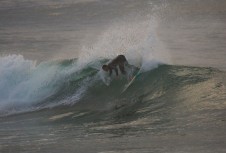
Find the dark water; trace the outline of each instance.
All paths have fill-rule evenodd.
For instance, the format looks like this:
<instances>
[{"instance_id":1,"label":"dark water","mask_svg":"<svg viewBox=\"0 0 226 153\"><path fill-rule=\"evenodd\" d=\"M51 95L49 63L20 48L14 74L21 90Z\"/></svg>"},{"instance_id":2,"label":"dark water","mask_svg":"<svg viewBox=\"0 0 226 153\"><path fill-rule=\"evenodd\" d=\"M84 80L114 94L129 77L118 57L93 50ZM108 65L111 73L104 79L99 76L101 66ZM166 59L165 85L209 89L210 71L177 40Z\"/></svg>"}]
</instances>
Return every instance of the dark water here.
<instances>
[{"instance_id":1,"label":"dark water","mask_svg":"<svg viewBox=\"0 0 226 153\"><path fill-rule=\"evenodd\" d=\"M102 153L191 153L222 153L226 152L225 142L226 138L225 128L226 102L225 58L226 22L226 2L222 0L212 0L200 1L196 0L184 1L174 0L170 1L140 0L109 1L105 0L48 1L20 0L15 1L1 0L0 5L0 126L0 152L7 153L55 152ZM101 65L118 54L125 54L130 64L141 67L142 72L131 86L125 92L121 93L127 81L124 77L114 81L108 86L104 84L102 74L99 70Z\"/></svg>"}]
</instances>

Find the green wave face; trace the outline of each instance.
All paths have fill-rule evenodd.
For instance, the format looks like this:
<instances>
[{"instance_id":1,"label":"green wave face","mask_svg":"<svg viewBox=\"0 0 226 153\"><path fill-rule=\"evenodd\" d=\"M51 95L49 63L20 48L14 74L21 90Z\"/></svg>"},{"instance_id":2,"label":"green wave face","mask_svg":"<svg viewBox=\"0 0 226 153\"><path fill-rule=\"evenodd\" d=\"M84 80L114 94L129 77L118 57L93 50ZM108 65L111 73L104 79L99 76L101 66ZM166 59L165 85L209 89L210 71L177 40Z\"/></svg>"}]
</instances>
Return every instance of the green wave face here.
<instances>
[{"instance_id":1,"label":"green wave face","mask_svg":"<svg viewBox=\"0 0 226 153\"><path fill-rule=\"evenodd\" d=\"M55 103L67 105L73 105L73 109L80 110L97 110L104 111L122 107L122 106L140 104L148 105L159 104L157 101L162 101L159 103L169 104L177 99L179 94L182 90L186 90L194 87L194 89L187 91L187 94L193 94L197 92L195 87L207 84L217 76L222 74L221 72L215 69L209 68L188 67L184 66L162 65L155 69L141 73L136 79L130 87L123 94L122 91L127 83L127 81L125 78L121 79L114 79L109 86L105 85L101 79L99 75L99 70L95 69L91 67L93 65L87 65L85 68L78 72L72 74L68 76L66 80L55 94L49 97L39 104L55 104ZM209 88L201 90L204 92L208 92ZM196 94L197 98L201 95L197 95ZM216 80L216 84L218 83Z\"/></svg>"}]
</instances>

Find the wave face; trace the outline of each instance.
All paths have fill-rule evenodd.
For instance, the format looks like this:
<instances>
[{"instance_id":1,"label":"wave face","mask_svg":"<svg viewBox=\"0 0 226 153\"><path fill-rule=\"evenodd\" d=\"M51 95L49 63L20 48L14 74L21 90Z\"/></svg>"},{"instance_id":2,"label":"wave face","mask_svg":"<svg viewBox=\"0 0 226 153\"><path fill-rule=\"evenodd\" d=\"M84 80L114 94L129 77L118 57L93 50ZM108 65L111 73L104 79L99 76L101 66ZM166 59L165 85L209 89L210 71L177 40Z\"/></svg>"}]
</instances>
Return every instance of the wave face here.
<instances>
[{"instance_id":1,"label":"wave face","mask_svg":"<svg viewBox=\"0 0 226 153\"><path fill-rule=\"evenodd\" d=\"M0 58L0 88L1 92L0 99L0 114L3 115L41 110L45 108L61 107L62 106L70 108L73 104L73 109L82 110L95 110L102 111L118 109L126 105L131 110L131 106L139 104L139 108L140 112L148 112L154 109L165 108L167 104L173 107L177 103L190 105L196 109L203 109L203 107L210 107L218 102L222 103L226 96L225 89L224 73L216 69L210 68L204 68L158 64L154 62L141 66L142 72L135 81L123 94L121 93L128 80L122 78L117 80L113 80L109 86L105 85L102 79L99 69L101 65L107 61L107 59L101 59L83 64L79 64L77 59L47 62L43 62L37 65L34 61L26 60L21 55L12 55ZM208 101L209 105L203 103Z\"/></svg>"}]
</instances>

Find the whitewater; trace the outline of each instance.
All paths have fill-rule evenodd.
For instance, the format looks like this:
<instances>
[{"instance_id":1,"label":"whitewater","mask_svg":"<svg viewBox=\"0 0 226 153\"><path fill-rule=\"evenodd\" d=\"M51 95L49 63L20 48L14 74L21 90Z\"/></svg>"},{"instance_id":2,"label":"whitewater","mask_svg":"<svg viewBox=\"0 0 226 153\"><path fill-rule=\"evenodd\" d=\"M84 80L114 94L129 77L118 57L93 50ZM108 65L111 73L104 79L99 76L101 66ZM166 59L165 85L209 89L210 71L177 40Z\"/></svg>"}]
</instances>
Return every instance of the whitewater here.
<instances>
[{"instance_id":1,"label":"whitewater","mask_svg":"<svg viewBox=\"0 0 226 153\"><path fill-rule=\"evenodd\" d=\"M149 0L117 0L113 1L103 0L82 0L42 1L27 0L18 2L6 1L0 1L0 142L0 153L60 153L64 152L73 153L194 153L226 153L226 128L226 80L225 55L226 23L225 2L208 0L204 2L195 0L187 1L173 0L169 2L164 0L157 1ZM117 79L114 74L109 82L105 80L105 75L101 67L120 54L124 54L133 69L126 69L133 76L139 72L135 80L126 91L122 92L128 82L127 78L121 74Z\"/></svg>"}]
</instances>

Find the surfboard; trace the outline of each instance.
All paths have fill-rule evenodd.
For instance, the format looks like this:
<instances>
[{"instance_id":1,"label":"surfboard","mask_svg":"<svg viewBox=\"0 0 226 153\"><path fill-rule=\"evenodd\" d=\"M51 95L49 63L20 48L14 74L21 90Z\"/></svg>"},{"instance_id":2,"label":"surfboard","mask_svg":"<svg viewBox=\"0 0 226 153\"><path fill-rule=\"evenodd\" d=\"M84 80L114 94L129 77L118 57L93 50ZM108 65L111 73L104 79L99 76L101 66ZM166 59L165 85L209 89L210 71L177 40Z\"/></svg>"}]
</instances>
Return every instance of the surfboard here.
<instances>
[{"instance_id":1,"label":"surfboard","mask_svg":"<svg viewBox=\"0 0 226 153\"><path fill-rule=\"evenodd\" d=\"M140 73L140 70L130 81L128 84L127 83L121 93L125 92L131 85L136 79L137 77Z\"/></svg>"}]
</instances>

